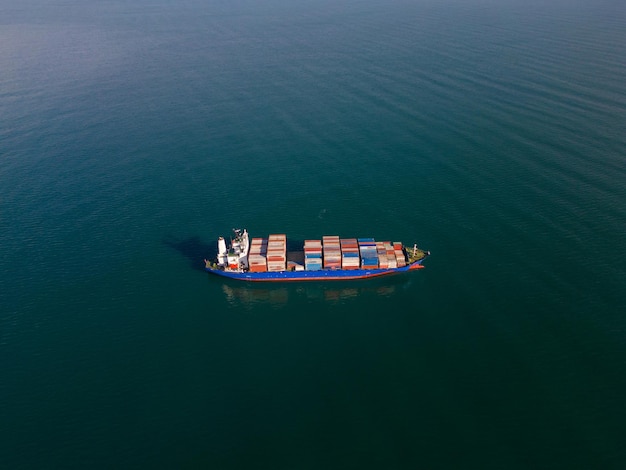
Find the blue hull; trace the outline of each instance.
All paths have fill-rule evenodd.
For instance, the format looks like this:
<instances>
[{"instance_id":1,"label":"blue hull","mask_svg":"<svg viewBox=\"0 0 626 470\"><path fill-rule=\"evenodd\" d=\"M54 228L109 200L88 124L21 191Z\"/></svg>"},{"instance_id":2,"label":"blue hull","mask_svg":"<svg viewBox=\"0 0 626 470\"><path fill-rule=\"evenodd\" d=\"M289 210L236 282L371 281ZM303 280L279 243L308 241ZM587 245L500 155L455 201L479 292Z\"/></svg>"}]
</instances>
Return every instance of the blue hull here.
<instances>
[{"instance_id":1,"label":"blue hull","mask_svg":"<svg viewBox=\"0 0 626 470\"><path fill-rule=\"evenodd\" d=\"M402 273L422 268L421 262L424 260L420 260L411 264L401 268L380 269L332 270L304 271L259 272L236 272L219 270L219 269L206 268L207 272L232 279L256 282L310 281L350 280L371 278Z\"/></svg>"}]
</instances>

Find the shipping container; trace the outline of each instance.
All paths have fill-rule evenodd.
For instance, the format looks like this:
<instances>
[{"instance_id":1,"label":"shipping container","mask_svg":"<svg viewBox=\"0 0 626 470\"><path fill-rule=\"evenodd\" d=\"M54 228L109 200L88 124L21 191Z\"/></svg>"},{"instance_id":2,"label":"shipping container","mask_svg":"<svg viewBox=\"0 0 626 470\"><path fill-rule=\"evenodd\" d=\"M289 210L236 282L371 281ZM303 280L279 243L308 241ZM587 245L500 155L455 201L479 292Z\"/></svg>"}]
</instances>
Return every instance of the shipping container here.
<instances>
[{"instance_id":1,"label":"shipping container","mask_svg":"<svg viewBox=\"0 0 626 470\"><path fill-rule=\"evenodd\" d=\"M249 271L252 272L267 272L267 267L264 265L252 265L249 267Z\"/></svg>"}]
</instances>

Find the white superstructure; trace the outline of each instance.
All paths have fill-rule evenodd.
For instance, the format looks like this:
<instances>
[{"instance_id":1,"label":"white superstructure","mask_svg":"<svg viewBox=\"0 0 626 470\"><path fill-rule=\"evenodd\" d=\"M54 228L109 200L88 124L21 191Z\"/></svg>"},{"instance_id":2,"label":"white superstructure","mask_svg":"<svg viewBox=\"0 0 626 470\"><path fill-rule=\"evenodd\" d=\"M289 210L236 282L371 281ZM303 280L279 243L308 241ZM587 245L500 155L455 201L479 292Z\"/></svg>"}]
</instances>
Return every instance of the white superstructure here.
<instances>
[{"instance_id":1,"label":"white superstructure","mask_svg":"<svg viewBox=\"0 0 626 470\"><path fill-rule=\"evenodd\" d=\"M235 237L231 241L229 249L223 236L218 239L218 247L217 264L225 270L236 271L241 271L248 268L248 254L250 246L250 242L247 230L233 229Z\"/></svg>"}]
</instances>

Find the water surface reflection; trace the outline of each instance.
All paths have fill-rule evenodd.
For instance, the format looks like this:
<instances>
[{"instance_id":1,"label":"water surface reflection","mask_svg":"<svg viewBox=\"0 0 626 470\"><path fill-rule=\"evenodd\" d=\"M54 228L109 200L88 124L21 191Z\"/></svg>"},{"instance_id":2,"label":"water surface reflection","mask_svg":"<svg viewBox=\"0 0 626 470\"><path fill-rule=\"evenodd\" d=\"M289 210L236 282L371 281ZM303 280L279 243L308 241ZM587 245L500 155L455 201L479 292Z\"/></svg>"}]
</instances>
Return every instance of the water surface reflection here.
<instances>
[{"instance_id":1,"label":"water surface reflection","mask_svg":"<svg viewBox=\"0 0 626 470\"><path fill-rule=\"evenodd\" d=\"M227 301L234 306L243 306L250 307L258 305L268 305L276 307L285 305L292 301L301 301L322 302L334 304L347 303L357 298L370 297L389 297L408 286L408 281L383 283L377 280L369 280L357 285L353 282L343 283L316 283L280 284L256 284L225 282L221 287Z\"/></svg>"}]
</instances>

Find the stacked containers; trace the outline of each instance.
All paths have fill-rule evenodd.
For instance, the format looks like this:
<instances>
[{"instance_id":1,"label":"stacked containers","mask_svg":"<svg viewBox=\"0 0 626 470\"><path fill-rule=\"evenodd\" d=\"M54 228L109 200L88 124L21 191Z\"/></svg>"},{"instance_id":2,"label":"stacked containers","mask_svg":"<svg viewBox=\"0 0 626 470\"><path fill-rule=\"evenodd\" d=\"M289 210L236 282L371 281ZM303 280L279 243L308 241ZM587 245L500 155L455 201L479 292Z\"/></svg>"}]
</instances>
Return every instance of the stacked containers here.
<instances>
[{"instance_id":1,"label":"stacked containers","mask_svg":"<svg viewBox=\"0 0 626 470\"><path fill-rule=\"evenodd\" d=\"M305 240L304 245L305 265L305 269L309 271L316 271L322 269L322 242L319 240Z\"/></svg>"},{"instance_id":2,"label":"stacked containers","mask_svg":"<svg viewBox=\"0 0 626 470\"><path fill-rule=\"evenodd\" d=\"M357 239L342 239L340 241L342 261L342 269L350 270L353 269L358 269L360 265L359 249Z\"/></svg>"},{"instance_id":3,"label":"stacked containers","mask_svg":"<svg viewBox=\"0 0 626 470\"><path fill-rule=\"evenodd\" d=\"M378 269L378 257L376 247L376 243L373 238L359 238L358 242L361 259L361 269Z\"/></svg>"},{"instance_id":4,"label":"stacked containers","mask_svg":"<svg viewBox=\"0 0 626 470\"><path fill-rule=\"evenodd\" d=\"M389 268L389 265L385 246L385 242L376 242L376 248L379 266L381 269L385 269Z\"/></svg>"},{"instance_id":5,"label":"stacked containers","mask_svg":"<svg viewBox=\"0 0 626 470\"><path fill-rule=\"evenodd\" d=\"M323 250L324 268L331 269L340 269L342 259L341 254L340 241L339 236L323 236L322 240L323 242Z\"/></svg>"},{"instance_id":6,"label":"stacked containers","mask_svg":"<svg viewBox=\"0 0 626 470\"><path fill-rule=\"evenodd\" d=\"M385 241L384 244L386 255L387 260L388 268L393 269L397 268L398 267L396 258L394 250L392 245L390 241Z\"/></svg>"},{"instance_id":7,"label":"stacked containers","mask_svg":"<svg viewBox=\"0 0 626 470\"><path fill-rule=\"evenodd\" d=\"M405 267L406 265L406 260L405 256L401 242L394 242L393 245L394 252L396 259L398 268L399 267Z\"/></svg>"},{"instance_id":8,"label":"stacked containers","mask_svg":"<svg viewBox=\"0 0 626 470\"><path fill-rule=\"evenodd\" d=\"M285 271L286 267L286 235L280 234L273 234L268 237L267 260L267 270L272 272L279 271Z\"/></svg>"},{"instance_id":9,"label":"stacked containers","mask_svg":"<svg viewBox=\"0 0 626 470\"><path fill-rule=\"evenodd\" d=\"M267 271L267 254L268 240L260 238L253 238L251 242L250 249L248 256L248 260L249 268L250 272L263 272Z\"/></svg>"}]
</instances>

